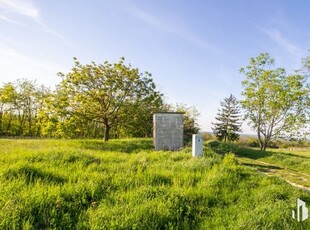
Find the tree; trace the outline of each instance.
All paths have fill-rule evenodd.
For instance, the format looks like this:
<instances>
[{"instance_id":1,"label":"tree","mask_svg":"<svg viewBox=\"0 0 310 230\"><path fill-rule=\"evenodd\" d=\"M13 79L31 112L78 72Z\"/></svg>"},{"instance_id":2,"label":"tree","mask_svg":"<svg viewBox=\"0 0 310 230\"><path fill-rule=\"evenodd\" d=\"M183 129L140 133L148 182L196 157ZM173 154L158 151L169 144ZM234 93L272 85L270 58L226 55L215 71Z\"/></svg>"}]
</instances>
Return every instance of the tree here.
<instances>
[{"instance_id":1,"label":"tree","mask_svg":"<svg viewBox=\"0 0 310 230\"><path fill-rule=\"evenodd\" d=\"M38 119L39 110L43 109L43 102L44 94L49 90L43 86L39 87L34 82L24 79L19 79L12 83L5 83L3 87L0 90L0 134L12 135L16 135L39 136L40 134Z\"/></svg>"},{"instance_id":2,"label":"tree","mask_svg":"<svg viewBox=\"0 0 310 230\"><path fill-rule=\"evenodd\" d=\"M14 101L16 100L17 94L15 87L12 83L5 83L3 87L1 88L0 93L0 99L1 109L0 114L1 122L0 130L1 130L0 134L3 135L4 133L9 134L11 130L11 124L13 119L14 107Z\"/></svg>"},{"instance_id":3,"label":"tree","mask_svg":"<svg viewBox=\"0 0 310 230\"><path fill-rule=\"evenodd\" d=\"M35 106L34 110L35 110L34 116L36 121L35 124L36 130L34 130L34 135L37 136L44 136L42 132L43 128L44 130L46 125L47 127L49 122L48 118L47 120L45 119L49 117L44 116L46 111L48 108L48 102L50 101L52 94L51 90L43 85L36 87L35 96Z\"/></svg>"},{"instance_id":4,"label":"tree","mask_svg":"<svg viewBox=\"0 0 310 230\"><path fill-rule=\"evenodd\" d=\"M21 80L17 80L15 84L16 92L17 90L17 95L14 101L15 109L17 113L18 117L18 124L19 122L18 133L19 135L23 135L25 134L30 136L33 135L33 127L35 123L34 118L36 117L37 113L37 97L36 86L35 82L34 82L27 80L23 79Z\"/></svg>"},{"instance_id":5,"label":"tree","mask_svg":"<svg viewBox=\"0 0 310 230\"><path fill-rule=\"evenodd\" d=\"M240 72L244 74L246 78L242 83L244 100L240 102L245 111L245 118L249 120L249 124L256 131L259 144L261 150L265 150L268 143L272 138L298 130L306 123L307 98L309 95L309 89L306 85L306 80L305 76L299 74L287 75L285 69L281 68L274 69L274 59L270 57L268 53L263 53L255 58L250 58L250 64L245 68L241 68Z\"/></svg>"},{"instance_id":6,"label":"tree","mask_svg":"<svg viewBox=\"0 0 310 230\"><path fill-rule=\"evenodd\" d=\"M303 66L302 66L301 70L299 70L300 73L304 75L306 80L307 80L307 82L306 86L308 90L309 93L310 91L310 80L309 82L310 78L310 49L309 51L309 56L308 56L302 60L302 62ZM310 92L307 96L307 108L309 113L307 114L309 115L308 118L310 118ZM310 120L309 122L308 125L310 122Z\"/></svg>"},{"instance_id":7,"label":"tree","mask_svg":"<svg viewBox=\"0 0 310 230\"><path fill-rule=\"evenodd\" d=\"M171 106L167 105L166 106L168 109L170 106L170 111L175 112L175 111L178 112L184 113L183 118L184 138L185 142L191 142L193 133L194 134L196 134L198 133L200 129L197 120L199 115L200 115L196 108L194 106L190 107L184 104L176 104L175 106Z\"/></svg>"},{"instance_id":8,"label":"tree","mask_svg":"<svg viewBox=\"0 0 310 230\"><path fill-rule=\"evenodd\" d=\"M156 102L152 103L150 103L146 100L141 102L135 106L131 106L131 108L132 112L123 115L126 116L131 115L130 119L126 119L127 122L123 123L119 123L117 128L115 130L115 135L118 137L151 137L153 134L153 114L161 110L161 107L163 103L161 99Z\"/></svg>"},{"instance_id":9,"label":"tree","mask_svg":"<svg viewBox=\"0 0 310 230\"><path fill-rule=\"evenodd\" d=\"M310 56L309 54L306 58L302 59L302 68L297 71L304 76L308 81L306 82L308 82L306 86L308 90L310 92L310 82L309 84L310 76ZM305 101L306 101L305 112L306 110L307 119L306 123L309 124L303 129L304 139L307 139L310 135L310 93L309 92L308 94L307 97ZM309 49L309 53L310 55L310 51ZM299 138L296 139L300 139L300 136Z\"/></svg>"},{"instance_id":10,"label":"tree","mask_svg":"<svg viewBox=\"0 0 310 230\"><path fill-rule=\"evenodd\" d=\"M130 64L127 67L124 63L125 59L121 58L118 63L111 64L106 61L102 64L93 63L85 65L81 65L78 60L74 58L75 65L68 74L58 73L62 77L62 81L58 87L58 93L60 96L63 107L67 114L78 116L79 118L104 124L105 129L104 136L104 141L108 141L111 128L119 124L124 123L131 119L131 116L137 112L133 108L145 103L151 104L160 102L162 95L156 90L156 86L152 79L151 73L146 72L142 75L137 68L133 68Z\"/></svg>"},{"instance_id":11,"label":"tree","mask_svg":"<svg viewBox=\"0 0 310 230\"><path fill-rule=\"evenodd\" d=\"M0 89L0 135L4 134L3 133L3 128L4 118L6 114L6 113L10 113L10 111L11 111L14 99L14 97L16 93L15 89L12 83L7 83L1 88Z\"/></svg>"},{"instance_id":12,"label":"tree","mask_svg":"<svg viewBox=\"0 0 310 230\"><path fill-rule=\"evenodd\" d=\"M241 118L239 104L236 98L231 94L228 98L225 98L223 102L220 102L222 108L217 111L219 111L216 117L215 118L218 122L211 124L215 127L212 128L214 134L217 138L217 139L221 141L224 140L224 142L229 141L229 142L234 141L239 139L239 135L238 132L241 132Z\"/></svg>"}]
</instances>

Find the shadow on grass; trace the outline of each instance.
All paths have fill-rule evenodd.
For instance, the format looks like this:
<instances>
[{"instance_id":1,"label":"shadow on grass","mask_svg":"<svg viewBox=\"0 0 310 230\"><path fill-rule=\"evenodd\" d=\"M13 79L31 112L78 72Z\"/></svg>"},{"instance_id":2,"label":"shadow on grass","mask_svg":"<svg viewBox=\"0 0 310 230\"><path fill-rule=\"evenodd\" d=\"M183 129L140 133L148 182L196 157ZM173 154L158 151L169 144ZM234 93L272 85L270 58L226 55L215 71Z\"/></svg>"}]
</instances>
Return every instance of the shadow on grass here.
<instances>
[{"instance_id":1,"label":"shadow on grass","mask_svg":"<svg viewBox=\"0 0 310 230\"><path fill-rule=\"evenodd\" d=\"M305 159L310 159L310 157L305 156L301 155L294 154L285 152L275 152L278 153L283 154L291 157L295 157Z\"/></svg>"},{"instance_id":2,"label":"shadow on grass","mask_svg":"<svg viewBox=\"0 0 310 230\"><path fill-rule=\"evenodd\" d=\"M229 152L231 152L240 157L246 157L252 159L258 159L266 157L271 156L272 153L265 151L258 150L244 147L240 147L234 144L228 143L224 143L217 141L213 141L208 143L208 147L213 151L219 154L223 155Z\"/></svg>"},{"instance_id":3,"label":"shadow on grass","mask_svg":"<svg viewBox=\"0 0 310 230\"><path fill-rule=\"evenodd\" d=\"M66 179L58 175L48 172L43 171L40 169L31 166L25 165L14 169L10 169L4 173L4 177L7 179L14 179L23 178L25 179L27 184L33 183L38 180L49 183L59 184L63 184L66 180Z\"/></svg>"},{"instance_id":4,"label":"shadow on grass","mask_svg":"<svg viewBox=\"0 0 310 230\"><path fill-rule=\"evenodd\" d=\"M260 169L269 170L275 170L284 169L282 168L277 166L271 165L253 164L255 163L242 163L243 165L253 167Z\"/></svg>"},{"instance_id":5,"label":"shadow on grass","mask_svg":"<svg viewBox=\"0 0 310 230\"><path fill-rule=\"evenodd\" d=\"M256 160L259 159L267 157L275 156L278 158L293 158L310 159L310 157L295 154L282 152L263 151L256 149L244 147L239 147L238 145L230 143L224 143L217 141L213 141L208 143L208 147L215 152L223 155L229 152L233 153L239 157L244 157Z\"/></svg>"},{"instance_id":6,"label":"shadow on grass","mask_svg":"<svg viewBox=\"0 0 310 230\"><path fill-rule=\"evenodd\" d=\"M92 150L109 151L113 151L125 153L130 153L139 152L145 150L150 150L154 149L153 143L151 139L149 139L143 138L145 139L141 139L115 140L111 140L107 142L104 142L100 140L81 140L80 143L82 148Z\"/></svg>"},{"instance_id":7,"label":"shadow on grass","mask_svg":"<svg viewBox=\"0 0 310 230\"><path fill-rule=\"evenodd\" d=\"M246 157L252 159L258 159L268 157L272 155L273 154L272 152L264 151L248 148L243 147L239 148L237 146L237 151L234 153L240 157Z\"/></svg>"}]
</instances>

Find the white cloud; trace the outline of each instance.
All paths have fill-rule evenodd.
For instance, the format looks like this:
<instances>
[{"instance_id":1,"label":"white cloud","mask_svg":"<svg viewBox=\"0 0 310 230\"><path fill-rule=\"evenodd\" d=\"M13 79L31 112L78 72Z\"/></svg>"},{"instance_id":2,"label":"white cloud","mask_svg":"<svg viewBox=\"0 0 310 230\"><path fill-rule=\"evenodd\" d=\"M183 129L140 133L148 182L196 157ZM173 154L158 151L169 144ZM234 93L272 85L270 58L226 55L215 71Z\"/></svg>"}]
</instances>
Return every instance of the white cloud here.
<instances>
[{"instance_id":1,"label":"white cloud","mask_svg":"<svg viewBox=\"0 0 310 230\"><path fill-rule=\"evenodd\" d=\"M63 37L63 36L56 31L49 27L43 20L40 16L39 11L35 5L29 0L0 0L0 6L3 10L2 15L0 15L0 20L17 25L30 28L33 29L38 29L44 32L56 37L64 42L68 45L68 44ZM14 15L14 14L26 16L27 17L33 20L39 27L22 23L16 20L11 19ZM15 13L10 15L10 18L6 15L8 12Z\"/></svg>"},{"instance_id":2,"label":"white cloud","mask_svg":"<svg viewBox=\"0 0 310 230\"><path fill-rule=\"evenodd\" d=\"M129 11L130 14L139 19L140 19L146 23L160 30L164 31L168 33L174 34L180 37L188 42L197 46L204 49L215 50L215 48L210 44L206 41L202 39L185 27L181 27L180 24L167 23L142 10L134 6L130 6L132 7L128 7Z\"/></svg>"},{"instance_id":3,"label":"white cloud","mask_svg":"<svg viewBox=\"0 0 310 230\"><path fill-rule=\"evenodd\" d=\"M136 7L131 7L130 12L132 15L138 18L152 26L157 28L158 29L163 30L169 32L171 32L170 28L167 25L156 18L142 10Z\"/></svg>"},{"instance_id":4,"label":"white cloud","mask_svg":"<svg viewBox=\"0 0 310 230\"><path fill-rule=\"evenodd\" d=\"M35 19L39 18L39 12L37 8L31 2L27 0L0 0L0 7L7 11L8 11L19 14Z\"/></svg>"},{"instance_id":5,"label":"white cloud","mask_svg":"<svg viewBox=\"0 0 310 230\"><path fill-rule=\"evenodd\" d=\"M35 58L29 55L26 55L14 48L0 44L0 67L1 65L0 74L1 78L0 79L0 83L12 81L13 79L24 78L34 80L38 80L38 83L43 84L50 86L53 86L56 81L58 81L58 77L56 76L57 72L66 70L67 68L51 61L39 59L40 58Z\"/></svg>"},{"instance_id":6,"label":"white cloud","mask_svg":"<svg viewBox=\"0 0 310 230\"><path fill-rule=\"evenodd\" d=\"M287 52L291 55L299 59L302 57L303 53L302 49L295 45L286 38L285 38L281 32L275 29L263 29L262 31L266 34L267 34L269 38L270 38L275 42Z\"/></svg>"},{"instance_id":7,"label":"white cloud","mask_svg":"<svg viewBox=\"0 0 310 230\"><path fill-rule=\"evenodd\" d=\"M4 15L0 15L0 21L7 22L5 23L10 23L18 26L25 27L31 29L35 29L34 27L18 21L16 20L14 20Z\"/></svg>"},{"instance_id":8,"label":"white cloud","mask_svg":"<svg viewBox=\"0 0 310 230\"><path fill-rule=\"evenodd\" d=\"M20 25L20 23L11 19L10 20L7 16L1 15L0 16L0 20L14 24Z\"/></svg>"},{"instance_id":9,"label":"white cloud","mask_svg":"<svg viewBox=\"0 0 310 230\"><path fill-rule=\"evenodd\" d=\"M54 36L62 41L67 45L69 45L71 44L67 42L62 35L55 30L51 28L44 23L43 24L42 20L36 22L41 26L41 30L49 34Z\"/></svg>"}]
</instances>

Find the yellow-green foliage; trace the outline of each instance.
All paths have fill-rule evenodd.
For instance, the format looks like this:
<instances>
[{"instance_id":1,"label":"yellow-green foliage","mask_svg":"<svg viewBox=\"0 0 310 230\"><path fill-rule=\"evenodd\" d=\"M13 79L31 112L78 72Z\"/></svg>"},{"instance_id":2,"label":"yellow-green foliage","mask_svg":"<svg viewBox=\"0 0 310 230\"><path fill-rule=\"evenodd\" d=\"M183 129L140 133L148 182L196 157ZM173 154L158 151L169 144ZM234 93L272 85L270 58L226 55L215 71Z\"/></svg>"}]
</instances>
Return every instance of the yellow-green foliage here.
<instances>
[{"instance_id":1,"label":"yellow-green foliage","mask_svg":"<svg viewBox=\"0 0 310 230\"><path fill-rule=\"evenodd\" d=\"M113 140L107 143L97 140L0 140L1 151L0 186L1 191L0 206L0 229L279 229L310 228L309 220L299 224L291 218L291 211L294 207L298 197L310 204L310 195L295 189L279 179L263 176L239 164L233 154L222 156L214 152L206 146L203 158L192 158L190 147L178 152L162 151L154 152L151 139L129 139L127 140Z\"/></svg>"}]
</instances>

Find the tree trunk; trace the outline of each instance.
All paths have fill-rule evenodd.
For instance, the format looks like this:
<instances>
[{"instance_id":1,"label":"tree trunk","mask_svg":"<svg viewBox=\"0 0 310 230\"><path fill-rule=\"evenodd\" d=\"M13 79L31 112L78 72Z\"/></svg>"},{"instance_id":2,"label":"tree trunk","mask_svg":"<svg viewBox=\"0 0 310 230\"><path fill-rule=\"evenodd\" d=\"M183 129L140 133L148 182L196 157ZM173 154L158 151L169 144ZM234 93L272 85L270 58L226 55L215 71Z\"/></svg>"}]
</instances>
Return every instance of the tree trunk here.
<instances>
[{"instance_id":1,"label":"tree trunk","mask_svg":"<svg viewBox=\"0 0 310 230\"><path fill-rule=\"evenodd\" d=\"M267 146L270 140L271 139L269 135L267 135L266 137L265 135L265 140L264 145L262 150L265 151L266 151Z\"/></svg>"},{"instance_id":2,"label":"tree trunk","mask_svg":"<svg viewBox=\"0 0 310 230\"><path fill-rule=\"evenodd\" d=\"M267 145L268 142L266 140L263 144L261 151L262 149L262 151L266 151Z\"/></svg>"},{"instance_id":3,"label":"tree trunk","mask_svg":"<svg viewBox=\"0 0 310 230\"><path fill-rule=\"evenodd\" d=\"M258 141L260 148L260 150L263 150L263 143L261 139L260 128L261 127L258 127L257 132L258 137Z\"/></svg>"},{"instance_id":4,"label":"tree trunk","mask_svg":"<svg viewBox=\"0 0 310 230\"><path fill-rule=\"evenodd\" d=\"M31 136L33 135L32 130L32 120L31 115L28 119L28 120L29 125L28 123L29 127L28 135Z\"/></svg>"},{"instance_id":5,"label":"tree trunk","mask_svg":"<svg viewBox=\"0 0 310 230\"><path fill-rule=\"evenodd\" d=\"M12 115L10 112L10 116L6 130L7 133L11 132L10 131L12 119Z\"/></svg>"},{"instance_id":6,"label":"tree trunk","mask_svg":"<svg viewBox=\"0 0 310 230\"><path fill-rule=\"evenodd\" d=\"M110 126L107 119L105 119L104 122L105 127L104 134L104 142L107 142L109 139L109 132L111 127Z\"/></svg>"},{"instance_id":7,"label":"tree trunk","mask_svg":"<svg viewBox=\"0 0 310 230\"><path fill-rule=\"evenodd\" d=\"M261 135L259 138L260 150L262 151L266 151L267 146L270 140L270 139L267 138L269 137L264 136L264 140L265 141L261 140Z\"/></svg>"},{"instance_id":8,"label":"tree trunk","mask_svg":"<svg viewBox=\"0 0 310 230\"><path fill-rule=\"evenodd\" d=\"M1 110L0 115L0 135L2 135L2 121L3 113Z\"/></svg>"}]
</instances>

